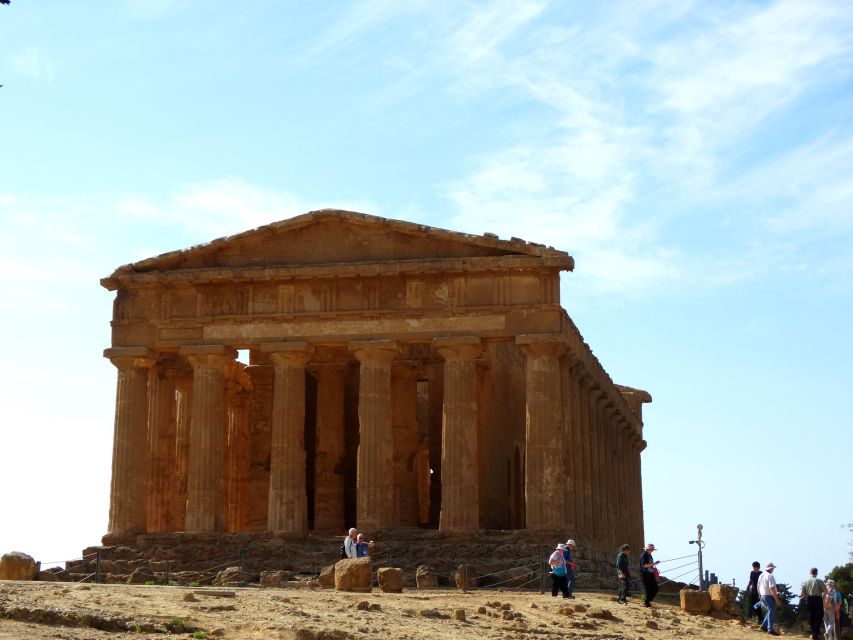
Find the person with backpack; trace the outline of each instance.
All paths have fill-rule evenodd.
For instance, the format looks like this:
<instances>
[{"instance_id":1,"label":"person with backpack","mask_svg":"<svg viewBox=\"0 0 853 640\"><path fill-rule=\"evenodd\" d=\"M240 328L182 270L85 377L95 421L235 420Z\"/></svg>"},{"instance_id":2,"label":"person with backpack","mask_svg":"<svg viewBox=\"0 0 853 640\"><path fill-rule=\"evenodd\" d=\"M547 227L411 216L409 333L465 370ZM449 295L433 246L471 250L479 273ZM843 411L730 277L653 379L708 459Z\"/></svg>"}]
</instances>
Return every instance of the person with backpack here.
<instances>
[{"instance_id":1,"label":"person with backpack","mask_svg":"<svg viewBox=\"0 0 853 640\"><path fill-rule=\"evenodd\" d=\"M348 534L344 539L339 550L340 559L357 558L357 549L356 545L358 533L357 528L350 528Z\"/></svg>"}]
</instances>

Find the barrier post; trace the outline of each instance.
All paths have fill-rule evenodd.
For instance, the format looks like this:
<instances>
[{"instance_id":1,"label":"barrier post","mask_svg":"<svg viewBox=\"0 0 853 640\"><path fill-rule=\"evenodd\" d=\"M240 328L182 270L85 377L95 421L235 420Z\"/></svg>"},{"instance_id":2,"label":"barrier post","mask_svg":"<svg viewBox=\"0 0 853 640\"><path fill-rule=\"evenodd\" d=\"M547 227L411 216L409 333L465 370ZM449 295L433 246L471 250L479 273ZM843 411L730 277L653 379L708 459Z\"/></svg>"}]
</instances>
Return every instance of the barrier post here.
<instances>
[{"instance_id":1,"label":"barrier post","mask_svg":"<svg viewBox=\"0 0 853 640\"><path fill-rule=\"evenodd\" d=\"M95 583L101 583L101 549L99 548L96 552Z\"/></svg>"}]
</instances>

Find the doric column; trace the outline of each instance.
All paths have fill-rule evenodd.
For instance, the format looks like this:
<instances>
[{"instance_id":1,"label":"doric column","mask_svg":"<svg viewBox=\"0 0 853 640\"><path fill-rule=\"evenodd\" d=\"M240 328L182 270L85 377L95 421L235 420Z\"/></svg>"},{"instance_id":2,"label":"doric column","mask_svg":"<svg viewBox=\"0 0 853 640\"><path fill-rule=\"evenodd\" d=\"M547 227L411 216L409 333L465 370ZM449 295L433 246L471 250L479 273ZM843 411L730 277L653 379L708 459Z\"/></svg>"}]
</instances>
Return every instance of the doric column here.
<instances>
[{"instance_id":1,"label":"doric column","mask_svg":"<svg viewBox=\"0 0 853 640\"><path fill-rule=\"evenodd\" d=\"M604 495L606 502L604 510L606 529L605 541L612 546L617 545L617 523L618 517L617 508L617 498L618 472L616 468L618 462L615 457L615 430L612 423L612 418L614 411L606 396L603 400L601 412L602 418L602 432L604 449L603 470Z\"/></svg>"},{"instance_id":2,"label":"doric column","mask_svg":"<svg viewBox=\"0 0 853 640\"><path fill-rule=\"evenodd\" d=\"M418 366L409 363L396 363L392 368L392 395L393 399L392 416L394 484L394 505L393 522L394 526L417 527L419 519L417 461L418 445L418 406L417 385L418 379L422 372Z\"/></svg>"},{"instance_id":3,"label":"doric column","mask_svg":"<svg viewBox=\"0 0 853 640\"><path fill-rule=\"evenodd\" d=\"M635 519L635 535L637 540L636 545L637 548L642 548L645 543L644 522L642 477L641 466L641 456L642 452L646 447L646 441L642 439L638 434L635 438L635 443L632 449L632 465L634 489L633 496L634 504L637 511L637 516Z\"/></svg>"},{"instance_id":4,"label":"doric column","mask_svg":"<svg viewBox=\"0 0 853 640\"><path fill-rule=\"evenodd\" d=\"M444 360L444 385L442 419L442 499L439 529L473 530L479 528L479 481L477 427L477 393L476 359L482 350L481 339L477 337L436 338L433 342L435 350Z\"/></svg>"},{"instance_id":5,"label":"doric column","mask_svg":"<svg viewBox=\"0 0 853 640\"><path fill-rule=\"evenodd\" d=\"M562 439L562 407L560 381L559 358L566 348L565 343L557 336L529 335L517 337L516 341L526 356L526 453L525 476L526 525L527 529L551 529L565 526L566 516L564 489L565 485L564 464L566 443Z\"/></svg>"},{"instance_id":6,"label":"doric column","mask_svg":"<svg viewBox=\"0 0 853 640\"><path fill-rule=\"evenodd\" d=\"M326 363L309 366L309 371L317 381L315 445L314 512L314 529L318 531L333 531L337 533L345 529L344 514L344 491L343 460L345 452L345 383L348 367L346 363Z\"/></svg>"},{"instance_id":7,"label":"doric column","mask_svg":"<svg viewBox=\"0 0 853 640\"><path fill-rule=\"evenodd\" d=\"M245 529L247 505L247 489L249 438L248 402L251 385L248 374L236 363L228 367L225 393L226 411L225 462L224 473L225 499L226 510L225 529L229 531L241 531Z\"/></svg>"},{"instance_id":8,"label":"doric column","mask_svg":"<svg viewBox=\"0 0 853 640\"><path fill-rule=\"evenodd\" d=\"M270 477L267 530L276 531L303 532L307 530L306 459L304 440L305 408L305 366L313 352L313 347L305 342L262 344L262 351L270 354L275 368L273 396Z\"/></svg>"},{"instance_id":9,"label":"doric column","mask_svg":"<svg viewBox=\"0 0 853 640\"><path fill-rule=\"evenodd\" d=\"M148 371L156 362L156 355L152 350L143 347L108 348L103 353L118 369L112 465L112 475L108 535L120 535L146 531L146 507L148 442L147 437L148 413Z\"/></svg>"},{"instance_id":10,"label":"doric column","mask_svg":"<svg viewBox=\"0 0 853 640\"><path fill-rule=\"evenodd\" d=\"M193 366L192 419L190 433L185 531L220 531L224 529L225 513L223 478L223 446L225 427L225 369L236 357L236 350L222 345L197 345L181 347L180 352Z\"/></svg>"},{"instance_id":11,"label":"doric column","mask_svg":"<svg viewBox=\"0 0 853 640\"><path fill-rule=\"evenodd\" d=\"M172 512L170 520L172 530L184 531L186 524L186 511L190 442L192 415L192 395L193 381L191 369L186 369L179 374L175 381L176 393L176 420L175 465L174 474L173 497L171 502Z\"/></svg>"},{"instance_id":12,"label":"doric column","mask_svg":"<svg viewBox=\"0 0 853 640\"><path fill-rule=\"evenodd\" d=\"M563 400L562 414L563 426L563 440L565 444L566 502L566 518L574 535L579 536L578 525L581 504L580 497L581 490L580 486L579 467L576 459L578 444L578 427L575 408L576 403L575 388L576 364L570 354L565 353L560 359L561 385Z\"/></svg>"},{"instance_id":13,"label":"doric column","mask_svg":"<svg viewBox=\"0 0 853 640\"><path fill-rule=\"evenodd\" d=\"M631 486L629 478L629 459L631 454L628 440L630 427L624 417L620 415L618 419L617 429L618 439L618 457L619 483L620 489L618 494L619 510L621 519L619 531L620 544L626 543L630 544L632 523Z\"/></svg>"},{"instance_id":14,"label":"doric column","mask_svg":"<svg viewBox=\"0 0 853 640\"><path fill-rule=\"evenodd\" d=\"M593 510L594 535L596 540L604 542L606 534L606 527L604 513L605 502L603 478L604 472L603 457L602 432L599 408L599 400L601 396L601 392L597 382L593 380L588 393L587 410L589 416L592 472Z\"/></svg>"},{"instance_id":15,"label":"doric column","mask_svg":"<svg viewBox=\"0 0 853 640\"><path fill-rule=\"evenodd\" d=\"M171 531L174 524L171 520L175 464L175 381L177 372L174 360L160 361L151 371L149 378L149 405L148 422L149 444L149 461L148 470L149 484L147 506L147 531L154 532Z\"/></svg>"},{"instance_id":16,"label":"doric column","mask_svg":"<svg viewBox=\"0 0 853 640\"><path fill-rule=\"evenodd\" d=\"M357 461L357 490L358 528L368 531L391 527L393 514L393 453L391 375L391 363L397 355L396 342L389 340L350 342L349 348L360 363L359 406L359 443Z\"/></svg>"}]
</instances>

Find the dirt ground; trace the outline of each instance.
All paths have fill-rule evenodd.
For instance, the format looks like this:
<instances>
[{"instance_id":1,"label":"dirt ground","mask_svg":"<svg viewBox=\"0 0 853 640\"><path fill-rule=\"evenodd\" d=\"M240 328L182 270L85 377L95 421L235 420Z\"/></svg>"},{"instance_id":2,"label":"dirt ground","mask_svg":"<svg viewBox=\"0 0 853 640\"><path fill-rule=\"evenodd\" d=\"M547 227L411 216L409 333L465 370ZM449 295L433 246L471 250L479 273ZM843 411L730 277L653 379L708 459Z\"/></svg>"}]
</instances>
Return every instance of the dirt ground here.
<instances>
[{"instance_id":1,"label":"dirt ground","mask_svg":"<svg viewBox=\"0 0 853 640\"><path fill-rule=\"evenodd\" d=\"M104 640L125 637L156 639L169 632L185 638L343 640L370 638L399 639L528 639L567 638L653 640L684 638L723 640L753 636L766 638L742 622L685 614L672 601L656 603L651 610L642 607L638 597L627 605L617 604L612 594L578 592L572 601L534 592L503 590L478 590L465 593L447 589L424 590L408 589L401 593L346 593L329 590L282 588L236 588L222 589L163 586L81 585L64 583L0 582L0 639Z\"/></svg>"}]
</instances>

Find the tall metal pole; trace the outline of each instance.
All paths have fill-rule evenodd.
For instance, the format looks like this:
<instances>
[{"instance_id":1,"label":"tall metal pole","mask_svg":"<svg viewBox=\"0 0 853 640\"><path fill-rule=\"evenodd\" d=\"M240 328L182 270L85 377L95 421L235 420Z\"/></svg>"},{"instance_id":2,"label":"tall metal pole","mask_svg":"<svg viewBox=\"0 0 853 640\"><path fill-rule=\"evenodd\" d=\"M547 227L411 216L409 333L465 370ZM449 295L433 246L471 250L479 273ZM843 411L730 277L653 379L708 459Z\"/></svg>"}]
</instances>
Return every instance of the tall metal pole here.
<instances>
[{"instance_id":1,"label":"tall metal pole","mask_svg":"<svg viewBox=\"0 0 853 640\"><path fill-rule=\"evenodd\" d=\"M702 549L704 545L702 541L702 534L703 526L699 523L697 526L697 537L696 542L698 549L698 560L699 582L699 590L701 591L705 590L705 587L703 575L703 568Z\"/></svg>"}]
</instances>

